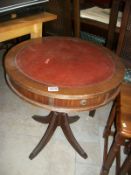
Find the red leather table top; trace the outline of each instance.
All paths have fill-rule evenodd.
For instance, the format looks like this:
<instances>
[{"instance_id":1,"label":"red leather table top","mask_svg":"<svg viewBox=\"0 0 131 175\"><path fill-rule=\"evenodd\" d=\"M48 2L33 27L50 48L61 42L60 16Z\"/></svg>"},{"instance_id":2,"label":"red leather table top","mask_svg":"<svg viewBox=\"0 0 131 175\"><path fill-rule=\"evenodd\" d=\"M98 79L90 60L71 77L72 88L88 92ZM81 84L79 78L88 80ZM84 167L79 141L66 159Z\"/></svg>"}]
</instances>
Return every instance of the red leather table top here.
<instances>
[{"instance_id":1,"label":"red leather table top","mask_svg":"<svg viewBox=\"0 0 131 175\"><path fill-rule=\"evenodd\" d=\"M29 43L27 47L22 48L16 56L15 61L18 68L23 74L27 76L31 79L38 82L43 83L49 86L70 87L76 87L87 86L102 82L107 80L111 78L115 71L115 66L113 63L112 58L106 51L106 50L93 44L73 38L55 37L47 37L40 41Z\"/></svg>"}]
</instances>

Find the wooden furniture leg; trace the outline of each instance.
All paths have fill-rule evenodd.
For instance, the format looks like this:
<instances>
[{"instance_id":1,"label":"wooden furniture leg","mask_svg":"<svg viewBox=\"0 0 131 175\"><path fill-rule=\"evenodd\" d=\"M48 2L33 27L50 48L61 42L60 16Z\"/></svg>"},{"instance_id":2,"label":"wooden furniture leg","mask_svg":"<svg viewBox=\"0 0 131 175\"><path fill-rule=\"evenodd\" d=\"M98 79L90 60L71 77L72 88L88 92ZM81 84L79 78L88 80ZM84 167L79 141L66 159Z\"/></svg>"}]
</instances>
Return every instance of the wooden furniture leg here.
<instances>
[{"instance_id":1,"label":"wooden furniture leg","mask_svg":"<svg viewBox=\"0 0 131 175\"><path fill-rule=\"evenodd\" d=\"M127 155L127 157L124 162L120 170L120 173L118 174L122 175L126 174L129 169L131 169L131 152L128 157ZM130 175L131 171L127 173L129 174Z\"/></svg>"},{"instance_id":2,"label":"wooden furniture leg","mask_svg":"<svg viewBox=\"0 0 131 175\"><path fill-rule=\"evenodd\" d=\"M102 168L100 175L108 175L110 168L111 167L113 162L115 158L119 152L120 147L124 142L124 138L122 138L121 134L117 133L117 134L113 143L112 144L111 148L110 149L107 157Z\"/></svg>"},{"instance_id":3,"label":"wooden furniture leg","mask_svg":"<svg viewBox=\"0 0 131 175\"><path fill-rule=\"evenodd\" d=\"M124 173L126 172L127 173L128 171L128 175L131 175L131 139L130 141L126 141L124 145L124 152L127 156L127 157L124 162L121 168L119 174L121 171L121 174L120 175L126 174Z\"/></svg>"},{"instance_id":4,"label":"wooden furniture leg","mask_svg":"<svg viewBox=\"0 0 131 175\"><path fill-rule=\"evenodd\" d=\"M104 141L104 148L103 159L103 163L104 163L107 157L108 149L108 138L110 135L114 135L114 133L112 133L111 128L112 125L114 121L116 113L116 102L114 101L110 114L105 127L103 135Z\"/></svg>"},{"instance_id":5,"label":"wooden furniture leg","mask_svg":"<svg viewBox=\"0 0 131 175\"><path fill-rule=\"evenodd\" d=\"M86 159L87 157L87 155L81 147L75 138L69 125L68 118L68 116L65 112L61 118L61 127L63 131L63 133L64 133L66 137L69 142L73 147L82 157Z\"/></svg>"},{"instance_id":6,"label":"wooden furniture leg","mask_svg":"<svg viewBox=\"0 0 131 175\"><path fill-rule=\"evenodd\" d=\"M106 161L108 152L108 144L109 136L113 136L113 138L115 133L111 130L111 128L115 120L116 116L117 105L116 101L117 99L115 100L114 101L110 114L105 127L103 135L104 139L104 146L103 161L103 165L105 161ZM120 150L119 148L116 158L116 174L118 173L120 166Z\"/></svg>"},{"instance_id":7,"label":"wooden furniture leg","mask_svg":"<svg viewBox=\"0 0 131 175\"><path fill-rule=\"evenodd\" d=\"M75 116L69 117L68 114L64 113L57 112L52 111L49 115L44 117L35 115L34 117L33 115L33 119L41 123L49 123L48 127L44 135L38 144L32 152L29 157L31 159L32 159L37 156L37 155L45 146L48 143L54 132L58 125L59 126L62 128L62 129L66 137L69 142L73 147L82 157L86 159L87 157L87 155L81 147L75 138L69 125L69 123L72 123L78 120L79 118L79 116Z\"/></svg>"},{"instance_id":8,"label":"wooden furniture leg","mask_svg":"<svg viewBox=\"0 0 131 175\"><path fill-rule=\"evenodd\" d=\"M31 38L37 38L42 37L42 33L43 27L42 28L43 25L41 21L40 23L34 24L32 27Z\"/></svg>"},{"instance_id":9,"label":"wooden furniture leg","mask_svg":"<svg viewBox=\"0 0 131 175\"><path fill-rule=\"evenodd\" d=\"M116 27L118 15L120 3L121 3L121 0L113 0L111 9L110 18L109 25L108 34L106 47L107 47L112 50L113 49L113 45L115 34Z\"/></svg>"},{"instance_id":10,"label":"wooden furniture leg","mask_svg":"<svg viewBox=\"0 0 131 175\"><path fill-rule=\"evenodd\" d=\"M74 10L74 15L73 13L74 17L74 36L76 37L80 37L80 9L79 11L80 7L80 3L79 0L73 0L73 7L75 7Z\"/></svg>"},{"instance_id":11,"label":"wooden furniture leg","mask_svg":"<svg viewBox=\"0 0 131 175\"><path fill-rule=\"evenodd\" d=\"M91 110L90 112L89 110L89 115L90 117L94 117L94 116L96 112L96 110Z\"/></svg>"}]
</instances>

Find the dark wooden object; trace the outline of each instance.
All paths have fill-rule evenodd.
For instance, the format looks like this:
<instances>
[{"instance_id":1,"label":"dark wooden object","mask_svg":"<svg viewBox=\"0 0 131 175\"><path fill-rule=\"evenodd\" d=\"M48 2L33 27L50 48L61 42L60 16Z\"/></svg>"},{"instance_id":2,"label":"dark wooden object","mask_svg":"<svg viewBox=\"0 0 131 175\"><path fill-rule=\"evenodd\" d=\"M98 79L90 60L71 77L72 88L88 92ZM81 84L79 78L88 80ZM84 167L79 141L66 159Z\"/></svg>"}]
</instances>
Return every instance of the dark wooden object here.
<instances>
[{"instance_id":1,"label":"dark wooden object","mask_svg":"<svg viewBox=\"0 0 131 175\"><path fill-rule=\"evenodd\" d=\"M130 108L131 100L131 85L129 84L123 83L121 90L119 99L118 99L115 101L113 106L105 128L103 136L105 140L104 146L104 150L103 163L101 171L101 175L108 175L110 168L113 163L114 159L116 158L117 161L116 162L117 167L116 168L116 174L120 175L124 175L130 170L131 166L131 146L128 155L124 162L122 166L120 168L120 148L129 138L129 142L131 142L131 112ZM116 129L116 133L112 144L108 153L108 137L113 134L112 133L111 129L112 125L115 121L116 115L117 115Z\"/></svg>"},{"instance_id":2,"label":"dark wooden object","mask_svg":"<svg viewBox=\"0 0 131 175\"><path fill-rule=\"evenodd\" d=\"M87 155L81 147L75 138L69 125L69 123L72 123L78 120L79 118L79 116L68 117L68 114L65 113L55 112L52 111L49 115L45 117L37 116L33 116L33 118L37 121L41 123L49 123L49 125L44 135L39 143L36 147L32 152L29 157L31 159L33 159L43 148L48 142L52 136L57 127L60 126L66 137L69 142L73 147L82 157L86 159L87 157Z\"/></svg>"},{"instance_id":3,"label":"dark wooden object","mask_svg":"<svg viewBox=\"0 0 131 175\"><path fill-rule=\"evenodd\" d=\"M109 23L108 32L107 41L106 46L112 50L114 45L114 41L116 28L118 13L120 9L120 7L122 0L113 0L112 2L111 11Z\"/></svg>"},{"instance_id":4,"label":"dark wooden object","mask_svg":"<svg viewBox=\"0 0 131 175\"><path fill-rule=\"evenodd\" d=\"M45 118L41 119L41 117L35 115L34 119L43 123L49 123L48 129L40 142L33 152L30 156L31 159L35 157L48 142L57 126L61 126L62 129L68 140L78 153L84 158L88 157L83 150L74 137L70 128L69 123L77 120L77 118L72 118L68 117L67 112L76 111L80 111L96 109L98 107L104 105L115 98L119 92L124 73L124 68L119 58L106 48L100 47L90 43L74 38L50 37L44 38L31 40L21 43L10 50L6 56L5 65L6 70L7 74L7 79L10 86L14 92L22 98L29 102L42 107L56 112L51 112L49 116ZM47 73L55 69L61 72L57 73L56 81L58 81L61 76L64 72L65 65L70 68L73 68L73 71L77 71L78 75L84 76L88 81L88 76L90 81L90 75L86 75L89 73L87 67L89 62L88 59L91 61L90 57L92 54L100 54L104 56L103 61L111 66L112 73L110 79L108 76L103 80L98 83L90 84L89 86L85 84L77 85L81 79L76 78L76 74L69 74L69 80L71 76L74 83L75 80L76 85L65 84L66 86L59 84L57 84L60 90L56 91L49 91L48 88L51 85L47 83L48 79L43 81L38 80L33 78L37 76L43 74L38 72L42 70L44 65L43 78L47 67L50 60L49 67ZM27 62L27 71L30 70L29 74L35 72L34 76L23 73L23 72ZM42 69L39 68L36 73L36 67L41 65L43 63ZM23 64L24 62L24 67L19 67L19 60ZM91 55L88 48L95 50ZM61 68L62 64L61 63L62 59L64 66L62 70ZM84 64L81 64L81 60L84 58ZM85 68L87 72L83 74L83 69ZM48 57L43 57L44 52ZM59 65L61 66L56 69L54 67ZM51 75L52 80L50 81L54 81L55 77L53 78ZM92 62L91 65L96 67L98 64L92 65ZM78 68L75 67L81 65L82 67ZM62 81L61 83L65 82L62 77ZM35 59L31 65L32 59ZM77 62L74 62L74 59L77 59ZM46 52L42 51L46 48ZM80 56L76 58L76 54ZM48 73L48 78L51 76ZM82 49L86 49L85 50L81 52ZM30 63L28 65L27 59ZM38 64L34 64L35 61ZM91 69L91 70L95 71L95 69ZM40 59L42 62L39 63ZM97 76L95 73L92 74ZM22 59L18 60L20 59L22 55ZM30 54L30 57L27 55ZM83 67L86 64L87 66ZM72 83L72 81L68 82ZM67 79L67 73L66 76Z\"/></svg>"},{"instance_id":5,"label":"dark wooden object","mask_svg":"<svg viewBox=\"0 0 131 175\"><path fill-rule=\"evenodd\" d=\"M126 0L125 2L125 6L122 20L122 24L121 26L119 39L116 53L123 58L123 61L126 67L130 67L131 69L131 55L130 57L131 53L131 2L130 0Z\"/></svg>"},{"instance_id":6,"label":"dark wooden object","mask_svg":"<svg viewBox=\"0 0 131 175\"><path fill-rule=\"evenodd\" d=\"M130 146L130 151L128 151L128 155L124 162L122 166L120 168L120 152L119 152L121 145L123 145L125 141L125 139L127 139L131 140L131 122L130 118L131 112L130 108L131 100L131 85L127 83L128 84L123 84L123 86L120 97L120 103L118 107L119 111L115 112L116 107L112 108L112 112L105 128L104 135L105 140L104 151L103 166L101 171L101 175L107 175L112 164L115 158L116 158L116 163L117 167L116 168L117 172L116 173L120 175L123 175L127 173L127 171L129 175L131 172L131 148ZM130 29L131 21L131 2L130 0L123 1L123 3L125 3L120 32L116 53L123 58L124 63L127 68L131 67L131 61L130 57L131 51L130 47L131 39L131 27ZM113 143L109 153L107 155L108 145L108 136L113 133L111 133L111 127L114 120L116 112L118 114L117 125L117 133L114 140L114 145ZM128 126L129 127L124 127L124 126Z\"/></svg>"},{"instance_id":7,"label":"dark wooden object","mask_svg":"<svg viewBox=\"0 0 131 175\"><path fill-rule=\"evenodd\" d=\"M72 34L71 17L71 4L70 0L50 0L47 5L46 9L48 10L46 11L52 12L52 13L57 15L57 19L56 21L51 23L47 23L45 26L45 31L43 32L47 35L64 36L71 36Z\"/></svg>"},{"instance_id":8,"label":"dark wooden object","mask_svg":"<svg viewBox=\"0 0 131 175\"><path fill-rule=\"evenodd\" d=\"M114 38L113 40L115 33L116 27L115 22L116 24L116 19L113 20L113 16L117 16L118 15L118 11L122 5L123 7L123 12L122 21L120 29L119 38L117 44L116 54L123 58L123 61L126 67L131 67L131 61L130 57L131 53L131 1L129 0L113 0L113 2L111 12L110 21L109 26L108 39L107 47L111 49L113 48L112 45L113 47Z\"/></svg>"},{"instance_id":9,"label":"dark wooden object","mask_svg":"<svg viewBox=\"0 0 131 175\"><path fill-rule=\"evenodd\" d=\"M131 140L131 122L130 118L131 112L130 108L131 100L131 85L129 84L123 84L120 101L121 102L119 107L120 107L118 115L121 118L118 118L117 125L117 135L116 135L114 144L110 150L110 151L107 155L108 138L107 138L109 135L111 130L111 126L114 121L115 116L113 111L112 114L109 119L106 126L104 134L105 140L103 164L103 168L102 169L101 174L104 175L108 174L110 168L115 157L116 157L117 163L117 173L120 174L124 175L129 169L129 174L131 173L130 169L131 165L131 153L129 150L128 152L128 156L123 164L121 168L119 168L120 164L119 149L120 147L124 142L127 138ZM130 57L131 51L130 47L131 39L131 27L130 29L131 21L131 1L129 0L125 0L127 1L122 1L125 3L124 10L120 32L121 33L118 42L117 49L116 53L123 58L123 61L127 68L130 67L131 69L131 61ZM129 126L125 130L124 125ZM128 134L128 135L125 134L129 133Z\"/></svg>"},{"instance_id":10,"label":"dark wooden object","mask_svg":"<svg viewBox=\"0 0 131 175\"><path fill-rule=\"evenodd\" d=\"M106 38L107 41L106 42L107 47L112 48L114 45L114 39L116 39L116 34L120 33L119 32L119 28L116 28L116 24L119 7L118 4L120 5L120 1L118 0L114 0L112 4L111 9L110 21L109 25L104 23L89 19L84 18L80 18L80 0L75 0L73 1L74 3L73 7L74 11L74 34L76 37L80 37L80 30L84 23L85 27L86 25L85 30L93 32L93 34L101 36Z\"/></svg>"}]
</instances>

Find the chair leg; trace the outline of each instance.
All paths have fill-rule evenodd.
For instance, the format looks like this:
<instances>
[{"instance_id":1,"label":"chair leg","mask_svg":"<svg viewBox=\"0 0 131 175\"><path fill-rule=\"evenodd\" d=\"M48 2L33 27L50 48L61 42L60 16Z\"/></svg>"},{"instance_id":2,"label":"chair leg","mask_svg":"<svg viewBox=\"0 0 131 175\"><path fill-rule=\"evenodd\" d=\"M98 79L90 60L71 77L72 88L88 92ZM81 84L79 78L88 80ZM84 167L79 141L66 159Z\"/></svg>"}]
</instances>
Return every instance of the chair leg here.
<instances>
[{"instance_id":1,"label":"chair leg","mask_svg":"<svg viewBox=\"0 0 131 175\"><path fill-rule=\"evenodd\" d=\"M113 45L115 33L117 21L118 13L120 4L120 0L113 0L111 10L110 17L109 26L108 35L106 47L107 47L112 50L113 49Z\"/></svg>"},{"instance_id":2,"label":"chair leg","mask_svg":"<svg viewBox=\"0 0 131 175\"><path fill-rule=\"evenodd\" d=\"M120 148L119 147L118 153L116 157L116 175L119 175L120 166L121 156L120 152Z\"/></svg>"},{"instance_id":3,"label":"chair leg","mask_svg":"<svg viewBox=\"0 0 131 175\"><path fill-rule=\"evenodd\" d=\"M128 141L124 144L124 152L127 156L127 157L123 164L121 168L121 172L124 174L125 171L127 173L128 171L128 175L131 175L131 141L130 140Z\"/></svg>"},{"instance_id":4,"label":"chair leg","mask_svg":"<svg viewBox=\"0 0 131 175\"><path fill-rule=\"evenodd\" d=\"M131 175L131 168L130 168L129 167L128 174L129 175ZM131 167L131 164L130 166Z\"/></svg>"},{"instance_id":5,"label":"chair leg","mask_svg":"<svg viewBox=\"0 0 131 175\"><path fill-rule=\"evenodd\" d=\"M109 151L106 159L104 163L103 164L100 175L108 175L110 168L111 167L113 162L119 151L121 145L123 144L124 140L122 136L118 133L117 134L113 143L112 144L112 145Z\"/></svg>"},{"instance_id":6,"label":"chair leg","mask_svg":"<svg viewBox=\"0 0 131 175\"><path fill-rule=\"evenodd\" d=\"M106 124L103 135L104 139L104 147L103 160L103 164L105 161L107 156L108 148L108 139L109 135L113 135L111 132L111 127L115 119L116 109L116 104L117 106L116 101L114 101L111 111Z\"/></svg>"},{"instance_id":7,"label":"chair leg","mask_svg":"<svg viewBox=\"0 0 131 175\"><path fill-rule=\"evenodd\" d=\"M128 174L131 175L131 174L130 174L129 174L130 172L131 173L130 168L131 170L131 153L130 153L125 160L121 168L120 169L120 173L118 174L122 175L126 175L127 171L128 173Z\"/></svg>"},{"instance_id":8,"label":"chair leg","mask_svg":"<svg viewBox=\"0 0 131 175\"><path fill-rule=\"evenodd\" d=\"M74 36L76 37L80 37L80 4L79 0L73 0L73 5L74 13L73 17L74 15Z\"/></svg>"}]
</instances>

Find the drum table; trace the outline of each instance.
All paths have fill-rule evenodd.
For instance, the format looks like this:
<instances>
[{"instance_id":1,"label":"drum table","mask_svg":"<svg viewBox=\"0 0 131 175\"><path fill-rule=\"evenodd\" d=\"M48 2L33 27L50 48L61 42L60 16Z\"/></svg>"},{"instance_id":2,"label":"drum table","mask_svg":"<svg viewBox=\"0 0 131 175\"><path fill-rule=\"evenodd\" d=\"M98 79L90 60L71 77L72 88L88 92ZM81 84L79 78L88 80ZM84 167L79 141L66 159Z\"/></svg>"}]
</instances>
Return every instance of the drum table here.
<instances>
[{"instance_id":1,"label":"drum table","mask_svg":"<svg viewBox=\"0 0 131 175\"><path fill-rule=\"evenodd\" d=\"M62 37L44 37L46 38L33 39L23 42L15 46L7 53L5 61L6 74L9 85L15 93L30 103L37 105L50 110L51 111L49 115L44 117L34 115L33 117L36 121L49 124L47 129L44 135L36 147L32 152L28 158L33 159L49 141L58 125L61 127L67 139L74 148L83 158L87 158L87 155L76 140L72 132L69 124L78 120L78 116L69 117L67 113L74 111L92 110L104 105L115 98L119 92L124 73L124 68L120 60L117 56L107 49L89 42L74 38Z\"/></svg>"}]
</instances>

